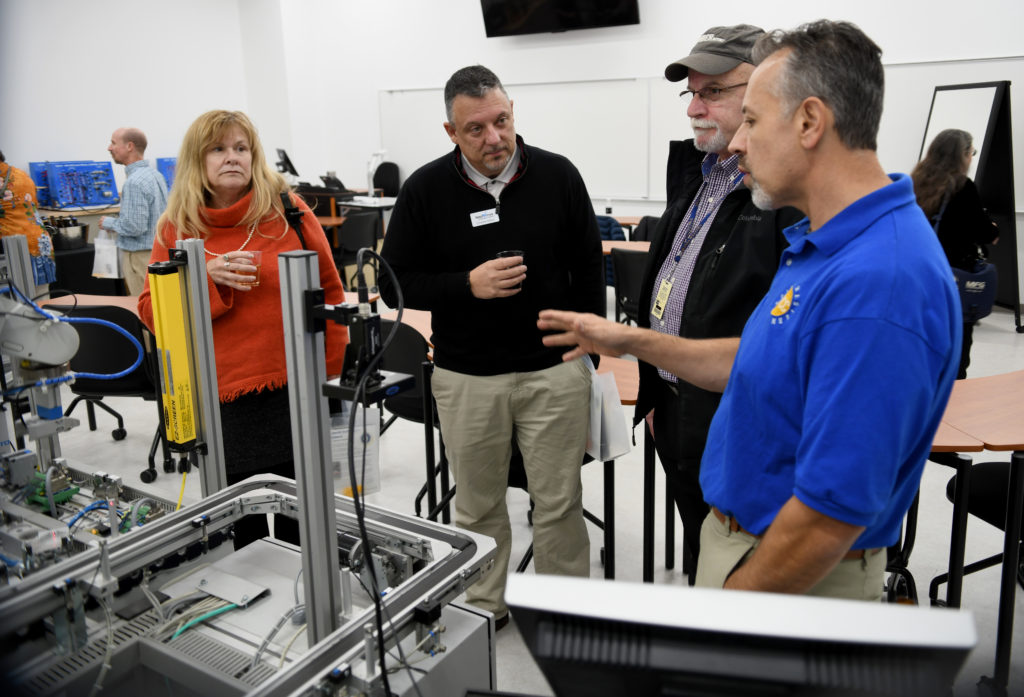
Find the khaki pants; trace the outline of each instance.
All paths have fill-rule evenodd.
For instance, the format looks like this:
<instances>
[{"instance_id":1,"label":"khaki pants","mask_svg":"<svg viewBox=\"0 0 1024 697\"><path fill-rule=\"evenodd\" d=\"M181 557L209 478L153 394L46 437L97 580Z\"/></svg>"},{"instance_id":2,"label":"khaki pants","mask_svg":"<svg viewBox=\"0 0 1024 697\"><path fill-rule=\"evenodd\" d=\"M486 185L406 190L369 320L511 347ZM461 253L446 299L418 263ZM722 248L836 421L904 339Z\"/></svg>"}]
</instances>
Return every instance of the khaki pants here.
<instances>
[{"instance_id":1,"label":"khaki pants","mask_svg":"<svg viewBox=\"0 0 1024 697\"><path fill-rule=\"evenodd\" d=\"M146 276L148 271L148 265L152 250L129 251L120 249L121 270L128 294L136 296L142 293Z\"/></svg>"},{"instance_id":2,"label":"khaki pants","mask_svg":"<svg viewBox=\"0 0 1024 697\"><path fill-rule=\"evenodd\" d=\"M703 523L701 530L701 551L698 565L695 585L701 587L722 588L729 575L739 566L747 560L760 543L760 539L744 532L730 530L728 519L724 522L718 520L713 513L709 513ZM818 584L804 594L808 595L859 600L878 601L882 598L887 551L883 550L873 554L868 553L863 559L843 560Z\"/></svg>"},{"instance_id":3,"label":"khaki pants","mask_svg":"<svg viewBox=\"0 0 1024 697\"><path fill-rule=\"evenodd\" d=\"M457 489L455 502L457 526L494 538L498 544L495 568L467 591L467 601L500 617L508 611L504 599L511 545L511 529L505 500L513 436L522 452L531 496L534 502L533 525L535 569L540 573L589 577L590 565L589 539L582 513L582 487L580 475L589 419L590 372L579 359L539 371L488 376L472 376L438 368L433 372L432 387L437 404L441 433L454 475Z\"/></svg>"}]
</instances>

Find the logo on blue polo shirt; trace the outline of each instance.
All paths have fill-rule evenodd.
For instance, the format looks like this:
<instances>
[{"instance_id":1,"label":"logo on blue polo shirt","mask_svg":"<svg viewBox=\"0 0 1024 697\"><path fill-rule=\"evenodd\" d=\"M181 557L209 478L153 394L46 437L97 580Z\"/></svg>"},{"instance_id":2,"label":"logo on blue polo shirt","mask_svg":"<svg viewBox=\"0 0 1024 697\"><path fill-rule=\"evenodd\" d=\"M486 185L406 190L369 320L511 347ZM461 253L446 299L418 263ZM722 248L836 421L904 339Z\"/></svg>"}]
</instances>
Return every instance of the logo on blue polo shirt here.
<instances>
[{"instance_id":1,"label":"logo on blue polo shirt","mask_svg":"<svg viewBox=\"0 0 1024 697\"><path fill-rule=\"evenodd\" d=\"M790 286L786 292L782 295L770 312L772 325L780 324L789 319L795 308L799 306L800 290L800 286Z\"/></svg>"}]
</instances>

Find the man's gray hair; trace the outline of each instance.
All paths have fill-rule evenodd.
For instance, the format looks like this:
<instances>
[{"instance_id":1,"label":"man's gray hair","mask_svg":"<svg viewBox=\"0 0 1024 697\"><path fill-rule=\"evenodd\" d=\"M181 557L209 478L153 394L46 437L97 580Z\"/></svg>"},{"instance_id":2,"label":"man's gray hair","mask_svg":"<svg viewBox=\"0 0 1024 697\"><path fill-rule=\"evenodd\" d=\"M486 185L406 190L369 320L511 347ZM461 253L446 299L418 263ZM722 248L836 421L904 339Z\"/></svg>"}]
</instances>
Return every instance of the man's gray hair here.
<instances>
[{"instance_id":1,"label":"man's gray hair","mask_svg":"<svg viewBox=\"0 0 1024 697\"><path fill-rule=\"evenodd\" d=\"M791 31L776 30L761 37L753 48L753 60L758 64L778 50L790 49L774 92L790 113L807 97L818 97L834 114L836 130L841 142L848 148L876 150L884 93L884 72L881 61L881 49L853 23L820 20L799 26Z\"/></svg>"},{"instance_id":2,"label":"man's gray hair","mask_svg":"<svg viewBox=\"0 0 1024 697\"><path fill-rule=\"evenodd\" d=\"M452 111L454 99L460 95L476 98L481 98L494 89L499 89L507 97L507 93L498 78L492 71L481 65L476 65L463 68L455 72L446 83L444 91L444 97L447 119L450 124L454 115Z\"/></svg>"}]
</instances>

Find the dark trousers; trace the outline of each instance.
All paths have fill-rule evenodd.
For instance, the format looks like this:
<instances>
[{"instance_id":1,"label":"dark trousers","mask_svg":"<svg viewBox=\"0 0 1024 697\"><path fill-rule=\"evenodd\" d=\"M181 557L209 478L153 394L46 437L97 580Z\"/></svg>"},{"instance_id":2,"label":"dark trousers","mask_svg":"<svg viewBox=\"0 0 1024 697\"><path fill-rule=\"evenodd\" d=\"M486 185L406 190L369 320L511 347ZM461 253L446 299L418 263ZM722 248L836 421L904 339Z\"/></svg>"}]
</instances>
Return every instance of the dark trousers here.
<instances>
[{"instance_id":1,"label":"dark trousers","mask_svg":"<svg viewBox=\"0 0 1024 697\"><path fill-rule=\"evenodd\" d=\"M664 396L654 411L654 438L656 450L665 472L668 490L674 500L683 524L683 534L687 550L692 556L694 569L700 550L700 534L703 521L710 509L705 502L699 480L701 455L694 457L683 454L693 450L693 444L682 443L679 436L680 424L685 417L678 400L666 385L662 385ZM700 453L704 449L701 442Z\"/></svg>"},{"instance_id":2,"label":"dark trousers","mask_svg":"<svg viewBox=\"0 0 1024 697\"><path fill-rule=\"evenodd\" d=\"M245 394L232 401L221 403L221 417L228 485L233 484L258 474L274 474L291 479L295 478L287 387ZM253 541L269 536L266 514L252 514L244 517L235 525L234 547L240 549ZM279 514L274 517L275 538L299 545L299 530L297 520Z\"/></svg>"}]
</instances>

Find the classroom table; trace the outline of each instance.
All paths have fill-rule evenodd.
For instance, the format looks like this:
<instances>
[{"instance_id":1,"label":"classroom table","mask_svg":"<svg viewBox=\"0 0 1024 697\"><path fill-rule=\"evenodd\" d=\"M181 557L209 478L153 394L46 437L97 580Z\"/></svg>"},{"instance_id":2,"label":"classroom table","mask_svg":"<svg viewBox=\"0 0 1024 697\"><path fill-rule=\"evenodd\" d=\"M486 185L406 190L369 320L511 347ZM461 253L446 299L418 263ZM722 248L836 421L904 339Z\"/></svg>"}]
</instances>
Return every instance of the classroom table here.
<instances>
[{"instance_id":1,"label":"classroom table","mask_svg":"<svg viewBox=\"0 0 1024 697\"><path fill-rule=\"evenodd\" d=\"M614 482L614 459L603 463L604 518L603 523L604 567L605 578L613 580L615 567L615 546L614 533L615 511ZM601 356L597 372L601 374L613 372L622 405L632 405L636 403L639 385L638 365L636 361L608 356ZM402 317L402 321L417 330L430 344L431 330L431 316L429 311L404 309ZM381 315L383 319L395 320L397 316L396 310ZM442 499L447 492L441 491Z\"/></svg>"},{"instance_id":2,"label":"classroom table","mask_svg":"<svg viewBox=\"0 0 1024 697\"><path fill-rule=\"evenodd\" d=\"M1016 593L1016 573L1019 560L1019 542L1021 534L1021 516L1024 505L1024 394L1024 370L1004 374L956 381L942 422L983 443L987 451L1012 451L1008 481L1008 499L1004 532L1004 542L997 627L994 675L990 678L982 676L982 684L993 689L995 694L1007 695Z\"/></svg>"},{"instance_id":3,"label":"classroom table","mask_svg":"<svg viewBox=\"0 0 1024 697\"><path fill-rule=\"evenodd\" d=\"M650 248L650 241L644 241L608 240L602 240L602 244L603 254L606 256L610 255L613 248L616 248L634 251L648 252Z\"/></svg>"}]
</instances>

